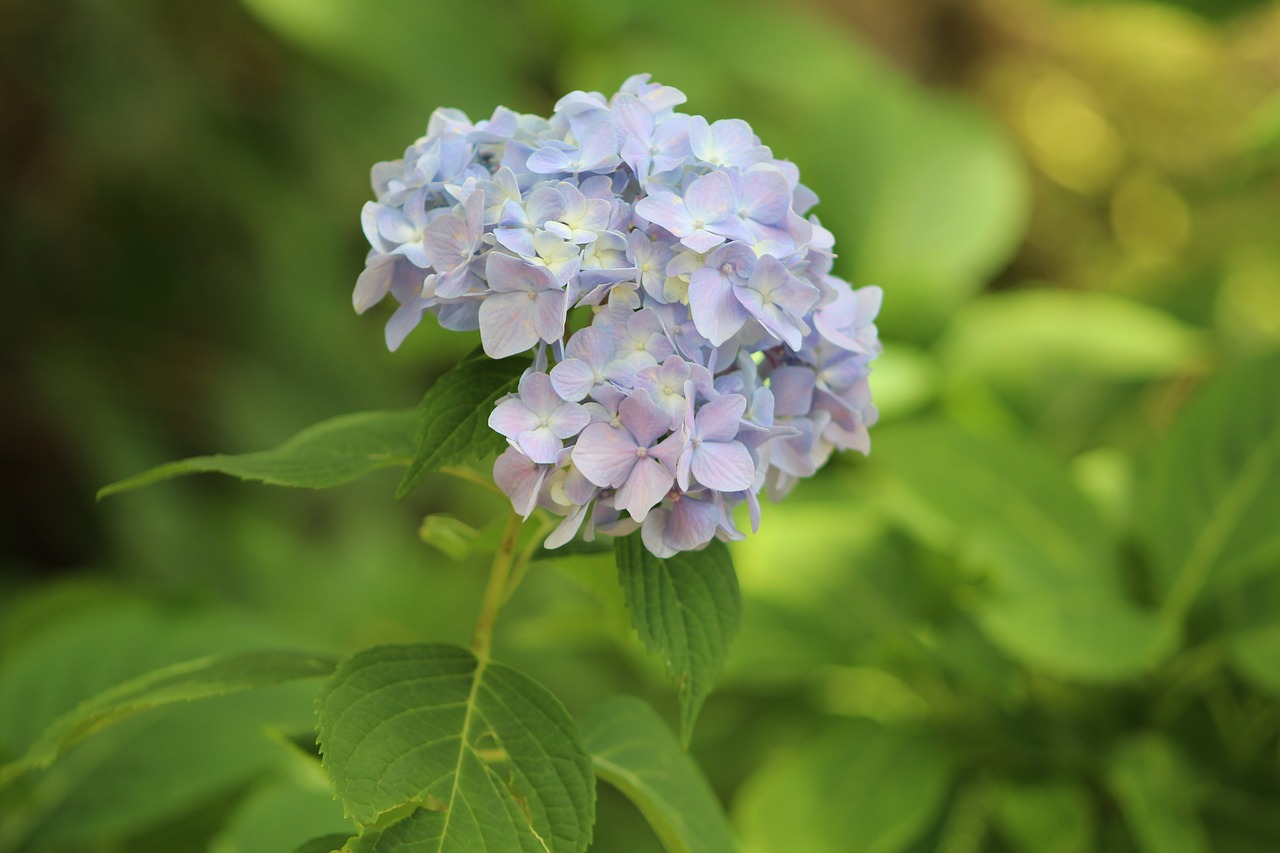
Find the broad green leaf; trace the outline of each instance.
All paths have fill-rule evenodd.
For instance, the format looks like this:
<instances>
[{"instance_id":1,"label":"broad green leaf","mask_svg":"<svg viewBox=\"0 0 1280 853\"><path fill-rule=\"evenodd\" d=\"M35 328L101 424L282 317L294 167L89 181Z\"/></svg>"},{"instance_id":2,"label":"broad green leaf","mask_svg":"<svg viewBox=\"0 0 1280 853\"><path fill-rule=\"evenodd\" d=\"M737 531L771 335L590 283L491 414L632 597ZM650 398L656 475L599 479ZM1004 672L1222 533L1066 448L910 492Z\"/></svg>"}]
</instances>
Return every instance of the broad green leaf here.
<instances>
[{"instance_id":1,"label":"broad green leaf","mask_svg":"<svg viewBox=\"0 0 1280 853\"><path fill-rule=\"evenodd\" d=\"M976 576L979 594L973 598L974 617L994 643L1015 659L1068 677L1104 681L1117 680L1144 670L1161 658L1176 640L1176 632L1156 615L1135 605L1123 594L1112 536L1091 505L1072 485L1064 468L1035 445L1014 434L982 438L941 422L895 425L878 434L874 459L892 472L886 502L904 524L934 546L954 553Z\"/></svg>"},{"instance_id":2,"label":"broad green leaf","mask_svg":"<svg viewBox=\"0 0 1280 853\"><path fill-rule=\"evenodd\" d=\"M342 484L380 469L408 464L414 453L414 433L418 420L413 411L380 411L344 415L307 428L272 450L233 455L218 455L195 457L162 465L135 476L104 487L98 493L99 498L180 476L198 473L219 472L245 480L254 480L273 485L320 489Z\"/></svg>"},{"instance_id":3,"label":"broad green leaf","mask_svg":"<svg viewBox=\"0 0 1280 853\"><path fill-rule=\"evenodd\" d=\"M732 853L737 849L721 806L699 769L687 753L681 752L675 738L655 712L638 698L621 696L611 698L589 709L578 717L584 745L590 754L597 775L627 796L645 816L669 853Z\"/></svg>"},{"instance_id":4,"label":"broad green leaf","mask_svg":"<svg viewBox=\"0 0 1280 853\"><path fill-rule=\"evenodd\" d=\"M1137 527L1150 556L1155 578L1170 619L1179 620L1206 588L1221 588L1240 581L1280 560L1280 417L1280 395L1275 391L1280 373L1280 355L1239 366L1215 379L1180 413L1169 433L1157 448L1138 490Z\"/></svg>"},{"instance_id":5,"label":"broad green leaf","mask_svg":"<svg viewBox=\"0 0 1280 853\"><path fill-rule=\"evenodd\" d=\"M334 662L310 655L288 652L256 652L250 653L216 655L172 665L136 678L84 701L72 711L56 720L20 759L0 767L0 785L28 770L49 765L75 743L132 715L168 704L207 698L272 686L295 680L325 676L333 670Z\"/></svg>"},{"instance_id":6,"label":"broad green leaf","mask_svg":"<svg viewBox=\"0 0 1280 853\"><path fill-rule=\"evenodd\" d=\"M364 828L356 850L443 851L509 850L538 852L585 851L591 837L595 791L592 769L574 723L557 699L534 681L502 664L477 660L468 650L442 645L409 645L372 648L341 664L322 692L319 704L319 740L325 763L348 813Z\"/></svg>"},{"instance_id":7,"label":"broad green leaf","mask_svg":"<svg viewBox=\"0 0 1280 853\"><path fill-rule=\"evenodd\" d=\"M1005 783L995 788L994 818L1002 836L1017 853L1077 853L1094 849L1095 819L1087 790L1079 784L1063 781L1034 784Z\"/></svg>"},{"instance_id":8,"label":"broad green leaf","mask_svg":"<svg viewBox=\"0 0 1280 853\"><path fill-rule=\"evenodd\" d=\"M521 375L530 364L521 358L512 358L495 361L484 357L469 357L438 379L427 392L418 408L417 449L396 492L397 499L403 498L429 474L443 467L482 458L489 454L501 451L506 439L488 427L488 419L497 401L507 394L515 392Z\"/></svg>"},{"instance_id":9,"label":"broad green leaf","mask_svg":"<svg viewBox=\"0 0 1280 853\"><path fill-rule=\"evenodd\" d=\"M662 656L669 673L679 684L681 743L687 746L699 711L728 653L730 644L740 625L741 600L735 571L727 546L715 539L702 551L683 552L666 559L656 557L643 545L639 533L615 540L615 559L632 623L647 649Z\"/></svg>"},{"instance_id":10,"label":"broad green leaf","mask_svg":"<svg viewBox=\"0 0 1280 853\"><path fill-rule=\"evenodd\" d=\"M1063 376L1085 374L1113 379L1143 379L1165 375L1183 369L1203 356L1202 334L1162 311L1112 294L1042 288L985 296L966 305L953 316L939 345L940 362L953 374L972 375L1003 384L1060 381Z\"/></svg>"},{"instance_id":11,"label":"broad green leaf","mask_svg":"<svg viewBox=\"0 0 1280 853\"><path fill-rule=\"evenodd\" d=\"M1119 745L1110 758L1107 782L1142 853L1206 853L1211 849L1198 815L1198 809L1202 783L1173 745L1156 734L1137 735Z\"/></svg>"},{"instance_id":12,"label":"broad green leaf","mask_svg":"<svg viewBox=\"0 0 1280 853\"><path fill-rule=\"evenodd\" d=\"M927 828L942 809L951 777L949 757L931 737L911 730L883 727L861 720L804 743L800 748L772 759L746 781L735 802L734 813L746 850L756 853L893 853L907 849Z\"/></svg>"}]
</instances>

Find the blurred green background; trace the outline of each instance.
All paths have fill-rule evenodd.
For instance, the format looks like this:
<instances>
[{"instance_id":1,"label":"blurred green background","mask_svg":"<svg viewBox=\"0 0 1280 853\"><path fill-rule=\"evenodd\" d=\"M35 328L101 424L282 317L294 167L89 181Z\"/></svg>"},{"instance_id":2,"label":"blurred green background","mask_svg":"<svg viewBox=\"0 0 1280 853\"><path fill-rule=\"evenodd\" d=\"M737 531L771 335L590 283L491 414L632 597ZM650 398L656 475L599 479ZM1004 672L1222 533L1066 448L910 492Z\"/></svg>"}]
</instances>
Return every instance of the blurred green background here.
<instances>
[{"instance_id":1,"label":"blurred green background","mask_svg":"<svg viewBox=\"0 0 1280 853\"><path fill-rule=\"evenodd\" d=\"M486 492L442 477L395 504L393 471L328 493L292 492L201 476L94 503L97 487L174 457L267 448L308 424L349 411L406 407L478 340L424 324L394 356L384 350L380 314L355 317L349 297L366 248L357 222L373 162L398 157L438 105L487 116L495 104L542 114L573 88L610 91L641 70L688 93L687 112L747 119L777 156L796 161L837 241L837 274L886 290L873 390L883 409L870 460L841 458L766 514L760 533L734 548L745 599L743 632L692 746L749 851L1274 851L1280 847L1280 547L1255 547L1221 595L1163 598L1158 524L1137 513L1153 448L1217 374L1244 370L1211 433L1236 437L1208 455L1248 454L1250 437L1275 437L1276 362L1254 362L1280 345L1280 5L1242 0L1126 3L1035 0L807 0L794 4L693 0L611 3L559 0L252 0L178 4L149 0L0 4L0 276L9 295L0 317L0 759L19 754L49 720L93 692L155 666L214 650L278 645L348 652L383 641L467 642L484 579L483 558L454 561L417 536L424 515L447 512L482 527L503 510ZM141 717L81 746L51 770L0 792L0 851L280 851L346 825L305 746L315 686L306 684ZM673 721L674 692L630 636L609 562L578 558L534 570L499 626L496 654L549 686L573 712L612 692L641 693ZM636 811L603 790L594 851L659 850ZM1055 536L1080 551L1092 574L1061 585L1041 550ZM1256 528L1280 527L1280 509L1258 503Z\"/></svg>"}]
</instances>

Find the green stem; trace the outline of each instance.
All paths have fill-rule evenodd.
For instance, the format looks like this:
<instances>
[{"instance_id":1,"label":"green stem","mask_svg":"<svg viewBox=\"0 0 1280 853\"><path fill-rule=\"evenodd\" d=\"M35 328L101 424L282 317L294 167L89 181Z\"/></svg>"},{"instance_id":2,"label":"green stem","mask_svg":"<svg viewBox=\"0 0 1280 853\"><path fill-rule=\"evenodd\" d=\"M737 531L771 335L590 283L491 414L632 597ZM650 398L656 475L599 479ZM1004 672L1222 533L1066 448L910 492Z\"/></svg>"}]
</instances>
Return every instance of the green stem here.
<instances>
[{"instance_id":1,"label":"green stem","mask_svg":"<svg viewBox=\"0 0 1280 853\"><path fill-rule=\"evenodd\" d=\"M499 547L495 555L473 635L471 649L482 664L489 658L494 627L500 611L508 593L508 584L516 559L517 542L522 520L514 511L508 518Z\"/></svg>"},{"instance_id":2,"label":"green stem","mask_svg":"<svg viewBox=\"0 0 1280 853\"><path fill-rule=\"evenodd\" d=\"M547 536L555 526L557 520L553 518L548 518L546 514L537 510L534 515L538 522L538 528L519 554L515 564L502 599L504 605L521 582L530 565L532 558Z\"/></svg>"}]
</instances>

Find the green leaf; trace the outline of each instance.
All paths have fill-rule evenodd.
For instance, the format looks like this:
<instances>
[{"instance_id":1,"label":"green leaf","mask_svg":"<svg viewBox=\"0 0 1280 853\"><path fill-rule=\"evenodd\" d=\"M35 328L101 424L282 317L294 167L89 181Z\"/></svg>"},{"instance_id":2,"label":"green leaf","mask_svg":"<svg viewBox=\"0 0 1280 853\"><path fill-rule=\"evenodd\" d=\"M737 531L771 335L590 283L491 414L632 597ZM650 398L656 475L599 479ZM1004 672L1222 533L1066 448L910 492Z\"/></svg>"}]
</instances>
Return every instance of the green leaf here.
<instances>
[{"instance_id":1,"label":"green leaf","mask_svg":"<svg viewBox=\"0 0 1280 853\"><path fill-rule=\"evenodd\" d=\"M488 419L497 401L502 397L516 391L520 377L530 363L521 358L494 360L473 354L438 379L427 392L417 410L419 422L416 438L416 450L396 493L397 500L403 498L429 474L443 467L482 458L491 453L500 452L505 446L505 439L488 427Z\"/></svg>"},{"instance_id":2,"label":"green leaf","mask_svg":"<svg viewBox=\"0 0 1280 853\"><path fill-rule=\"evenodd\" d=\"M746 781L735 803L734 813L747 849L764 853L894 853L907 849L927 828L941 811L951 778L950 760L938 744L926 735L910 730L885 727L860 721L804 743L798 750L775 757Z\"/></svg>"},{"instance_id":3,"label":"green leaf","mask_svg":"<svg viewBox=\"0 0 1280 853\"><path fill-rule=\"evenodd\" d=\"M1252 573L1274 565L1280 554L1280 528L1275 507L1280 506L1280 394L1275 393L1276 377L1280 375L1280 355L1239 366L1213 380L1180 415L1156 451L1137 493L1137 529L1152 559L1156 583L1164 598L1164 607L1171 619L1181 620L1204 589L1221 588L1243 581Z\"/></svg>"},{"instance_id":4,"label":"green leaf","mask_svg":"<svg viewBox=\"0 0 1280 853\"><path fill-rule=\"evenodd\" d=\"M995 819L1001 834L1015 851L1022 853L1073 853L1095 849L1095 818L1087 790L1079 784L1063 781L1035 784L1004 783L995 789Z\"/></svg>"},{"instance_id":5,"label":"green leaf","mask_svg":"<svg viewBox=\"0 0 1280 853\"><path fill-rule=\"evenodd\" d=\"M898 93L878 80L874 85L898 99L879 98L876 119L864 114L855 119L864 127L873 120L885 122L862 146L871 159L847 171L866 180L858 196L860 227L840 243L853 260L853 281L892 285L894 298L886 300L881 327L921 337L934 330L958 304L980 290L987 279L1010 257L1024 233L1028 206L1027 187L1015 149L994 124L971 105L958 99L924 95L904 87ZM827 196L842 190L826 188Z\"/></svg>"},{"instance_id":6,"label":"green leaf","mask_svg":"<svg viewBox=\"0 0 1280 853\"><path fill-rule=\"evenodd\" d=\"M111 727L70 747L50 768L33 770L18 784L5 789L5 803L0 808L0 850L16 849L25 838L32 849L86 849L110 845L220 799L282 761L280 743L263 735L265 726L290 734L312 732L317 684L298 681L251 691L171 704L115 722ZM173 613L139 601L108 600L92 610L78 609L43 624L0 660L0 748L8 755L22 755L39 740L52 721L70 713L97 694L162 667L201 656L250 651L257 647L282 645L289 641L236 614L218 610L184 608Z\"/></svg>"},{"instance_id":7,"label":"green leaf","mask_svg":"<svg viewBox=\"0 0 1280 853\"><path fill-rule=\"evenodd\" d=\"M299 734L313 726L315 690L309 684L293 683L251 692L212 698L198 703L173 705L123 721L101 734L80 743L48 769L29 776L21 806L0 810L0 849L15 849L5 843L11 839L30 838L30 849L88 849L118 841L192 811L247 784L281 762L281 747L263 734L266 726L279 726Z\"/></svg>"},{"instance_id":8,"label":"green leaf","mask_svg":"<svg viewBox=\"0 0 1280 853\"><path fill-rule=\"evenodd\" d=\"M295 849L294 853L332 853L343 850L348 838L347 834L331 834L311 839Z\"/></svg>"},{"instance_id":9,"label":"green leaf","mask_svg":"<svg viewBox=\"0 0 1280 853\"><path fill-rule=\"evenodd\" d=\"M687 746L699 711L728 653L730 644L740 625L741 603L737 577L726 545L714 539L703 551L682 552L665 559L656 557L644 546L639 533L615 540L615 559L632 623L647 649L662 656L669 673L679 684L681 744Z\"/></svg>"},{"instance_id":10,"label":"green leaf","mask_svg":"<svg viewBox=\"0 0 1280 853\"><path fill-rule=\"evenodd\" d=\"M948 424L927 422L889 426L878 434L874 460L892 471L885 502L908 528L935 547L957 554L979 585L971 602L976 620L994 643L1015 659L1068 677L1111 682L1140 672L1157 662L1176 641L1176 632L1156 615L1130 602L1121 586L1114 541L1093 507L1072 485L1064 467L1031 442L1014 434L980 438Z\"/></svg>"},{"instance_id":11,"label":"green leaf","mask_svg":"<svg viewBox=\"0 0 1280 853\"><path fill-rule=\"evenodd\" d=\"M347 811L362 828L360 842L351 850L445 851L508 850L531 851L583 851L590 843L595 791L590 759L581 745L574 723L557 699L534 681L502 664L477 660L469 651L444 645L382 646L359 653L338 667L319 700L319 740L325 764Z\"/></svg>"},{"instance_id":12,"label":"green leaf","mask_svg":"<svg viewBox=\"0 0 1280 853\"><path fill-rule=\"evenodd\" d=\"M1223 594L1221 611L1228 623L1227 650L1231 665L1241 677L1273 698L1280 698L1280 573L1275 573L1255 580Z\"/></svg>"},{"instance_id":13,"label":"green leaf","mask_svg":"<svg viewBox=\"0 0 1280 853\"><path fill-rule=\"evenodd\" d=\"M392 95L400 95L422 110L424 104L457 107L479 114L499 103L517 104L518 97L528 98L518 59L526 47L519 41L522 20L517 16L494 15L491 33L511 46L504 61L489 63L460 79L419 78L413 56L423 33L432 33L435 54L442 62L465 63L471 55L467 41L473 34L465 17L450 15L457 8L445 0L387 0L372 7L358 0L242 0L245 7L281 38L339 66L345 73Z\"/></svg>"},{"instance_id":14,"label":"green leaf","mask_svg":"<svg viewBox=\"0 0 1280 853\"><path fill-rule=\"evenodd\" d=\"M407 465L412 456L417 416L413 411L377 411L340 416L305 429L272 450L233 455L218 455L195 457L162 465L135 476L104 487L97 493L99 498L180 476L208 472L219 472L243 479L260 481L266 484L318 489L342 484L383 468Z\"/></svg>"},{"instance_id":15,"label":"green leaf","mask_svg":"<svg viewBox=\"0 0 1280 853\"><path fill-rule=\"evenodd\" d=\"M1198 814L1201 782L1174 746L1155 733L1135 736L1122 743L1110 758L1107 782L1142 853L1207 853L1210 848Z\"/></svg>"},{"instance_id":16,"label":"green leaf","mask_svg":"<svg viewBox=\"0 0 1280 853\"><path fill-rule=\"evenodd\" d=\"M637 698L621 696L611 698L589 709L578 717L584 745L590 754L597 775L627 796L645 816L669 853L732 853L737 849L721 806L700 770L687 753L681 752L675 738L657 714L645 703Z\"/></svg>"},{"instance_id":17,"label":"green leaf","mask_svg":"<svg viewBox=\"0 0 1280 853\"><path fill-rule=\"evenodd\" d=\"M305 771L296 766L286 778L273 779L257 787L243 799L210 846L209 853L278 853L314 843L324 853L340 849L352 832L351 821L343 816L341 804L335 800L331 785L313 757ZM319 839L313 837L320 832L330 833Z\"/></svg>"},{"instance_id":18,"label":"green leaf","mask_svg":"<svg viewBox=\"0 0 1280 853\"><path fill-rule=\"evenodd\" d=\"M132 715L168 704L231 694L330 674L335 662L309 655L287 652L256 652L212 656L172 665L136 678L92 697L55 721L21 758L0 768L0 786L28 770L49 765L75 743Z\"/></svg>"}]
</instances>

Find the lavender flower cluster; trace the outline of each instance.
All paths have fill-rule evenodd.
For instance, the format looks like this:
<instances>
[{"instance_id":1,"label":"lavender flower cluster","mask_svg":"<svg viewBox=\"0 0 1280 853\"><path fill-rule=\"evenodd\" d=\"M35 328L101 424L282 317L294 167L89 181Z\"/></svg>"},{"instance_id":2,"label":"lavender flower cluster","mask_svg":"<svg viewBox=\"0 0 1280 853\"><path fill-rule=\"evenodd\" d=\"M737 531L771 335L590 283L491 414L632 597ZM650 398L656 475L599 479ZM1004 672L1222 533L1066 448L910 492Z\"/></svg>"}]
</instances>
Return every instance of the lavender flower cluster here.
<instances>
[{"instance_id":1,"label":"lavender flower cluster","mask_svg":"<svg viewBox=\"0 0 1280 853\"><path fill-rule=\"evenodd\" d=\"M511 445L495 462L494 479L526 518L537 505L564 517L546 547L564 545L583 527L621 536L640 527L647 548L660 557L705 546L712 538L741 539L732 511L745 501L753 530L759 527L761 489L776 500L824 464L834 449L870 450L867 429L878 418L867 387L868 364L881 350L874 321L882 299L879 287L855 289L831 274L834 238L808 211L817 201L792 163L775 159L743 120L714 121L674 111L686 96L637 74L613 96L576 91L559 100L550 119L499 109L475 124L457 110L438 110L402 159L376 164L371 174L377 201L366 204L361 220L372 249L354 291L354 308L362 313L390 293L400 304L386 326L387 345L394 350L428 311L448 330L479 330L485 354L495 359L535 350L516 393L498 402L488 422Z\"/></svg>"}]
</instances>

